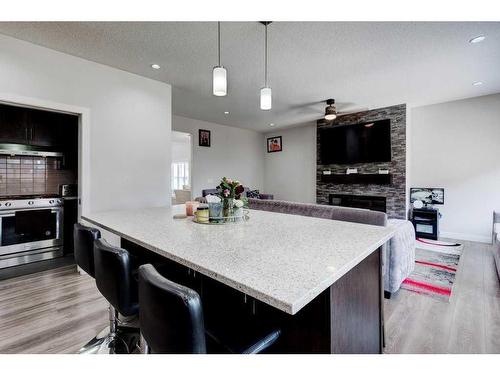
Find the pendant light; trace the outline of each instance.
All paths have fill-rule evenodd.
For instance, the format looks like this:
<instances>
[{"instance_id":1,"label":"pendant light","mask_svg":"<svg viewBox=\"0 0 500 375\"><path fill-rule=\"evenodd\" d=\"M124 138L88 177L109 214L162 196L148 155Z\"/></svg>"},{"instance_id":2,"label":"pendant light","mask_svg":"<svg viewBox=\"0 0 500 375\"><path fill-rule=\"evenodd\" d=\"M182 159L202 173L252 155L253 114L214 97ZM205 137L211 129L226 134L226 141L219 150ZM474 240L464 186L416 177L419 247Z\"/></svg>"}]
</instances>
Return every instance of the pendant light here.
<instances>
[{"instance_id":1,"label":"pendant light","mask_svg":"<svg viewBox=\"0 0 500 375\"><path fill-rule=\"evenodd\" d=\"M221 46L220 39L220 22L218 22L218 65L213 68L213 95L218 96L227 96L227 72L225 68L221 64L221 59L220 55L221 49L220 44Z\"/></svg>"},{"instance_id":2,"label":"pendant light","mask_svg":"<svg viewBox=\"0 0 500 375\"><path fill-rule=\"evenodd\" d=\"M267 30L268 26L271 22L270 21L260 22L265 25L265 85L260 91L260 106L261 110L270 110L272 107L272 89L268 85L268 35Z\"/></svg>"}]
</instances>

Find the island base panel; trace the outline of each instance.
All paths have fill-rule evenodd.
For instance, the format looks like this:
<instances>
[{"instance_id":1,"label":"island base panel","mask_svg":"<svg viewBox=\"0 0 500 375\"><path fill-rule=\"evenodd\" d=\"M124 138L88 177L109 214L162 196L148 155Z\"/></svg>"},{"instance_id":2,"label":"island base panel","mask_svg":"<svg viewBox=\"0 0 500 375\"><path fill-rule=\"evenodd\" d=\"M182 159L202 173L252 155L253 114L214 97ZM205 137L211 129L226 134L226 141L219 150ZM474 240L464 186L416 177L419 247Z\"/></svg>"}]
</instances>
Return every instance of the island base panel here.
<instances>
[{"instance_id":1,"label":"island base panel","mask_svg":"<svg viewBox=\"0 0 500 375\"><path fill-rule=\"evenodd\" d=\"M222 325L279 327L282 333L277 342L269 349L269 353L381 353L382 332L381 293L380 285L381 275L380 250L374 252L298 312L292 315L271 306L222 283L157 254L130 241L122 239L122 246L138 258L139 263L153 263L165 277L194 289L200 294L203 304L206 326L215 330Z\"/></svg>"}]
</instances>

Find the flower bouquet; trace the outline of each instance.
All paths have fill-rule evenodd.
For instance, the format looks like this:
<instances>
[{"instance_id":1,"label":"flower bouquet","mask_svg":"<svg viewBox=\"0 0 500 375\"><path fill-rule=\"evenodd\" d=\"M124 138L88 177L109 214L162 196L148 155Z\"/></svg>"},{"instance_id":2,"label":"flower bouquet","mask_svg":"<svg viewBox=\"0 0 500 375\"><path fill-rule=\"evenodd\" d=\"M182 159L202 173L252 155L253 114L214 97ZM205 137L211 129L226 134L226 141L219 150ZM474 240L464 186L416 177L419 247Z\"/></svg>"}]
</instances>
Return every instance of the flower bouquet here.
<instances>
[{"instance_id":1,"label":"flower bouquet","mask_svg":"<svg viewBox=\"0 0 500 375\"><path fill-rule=\"evenodd\" d=\"M247 206L247 202L246 197L241 196L244 191L243 185L238 181L223 177L220 183L217 187L217 195L221 198L223 205L223 211L225 217L235 217L242 216L242 208Z\"/></svg>"}]
</instances>

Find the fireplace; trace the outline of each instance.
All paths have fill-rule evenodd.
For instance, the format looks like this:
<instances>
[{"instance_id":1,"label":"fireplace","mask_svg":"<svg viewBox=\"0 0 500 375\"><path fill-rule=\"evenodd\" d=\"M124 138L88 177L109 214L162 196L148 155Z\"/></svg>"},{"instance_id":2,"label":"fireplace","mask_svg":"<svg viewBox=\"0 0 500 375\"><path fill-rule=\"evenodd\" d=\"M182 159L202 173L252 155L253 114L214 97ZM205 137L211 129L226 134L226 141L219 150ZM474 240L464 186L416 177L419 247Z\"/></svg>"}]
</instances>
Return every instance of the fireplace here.
<instances>
[{"instance_id":1,"label":"fireplace","mask_svg":"<svg viewBox=\"0 0 500 375\"><path fill-rule=\"evenodd\" d=\"M406 219L407 215L406 186L406 170L407 138L406 117L407 109L405 104L401 104L337 117L333 123L317 122L317 157L316 180L316 203L325 205L332 204L340 204L352 207L362 207L386 212L389 218ZM333 126L348 126L363 123L367 123L390 118L391 128L391 144L392 156L390 162L380 162L349 164L339 164L323 165L321 159L321 142L320 137L321 129ZM355 196L332 201L329 194L345 195L349 194ZM346 168L357 168L359 175L346 175ZM389 174L379 175L379 169L389 169ZM366 198L357 199L359 195Z\"/></svg>"},{"instance_id":2,"label":"fireplace","mask_svg":"<svg viewBox=\"0 0 500 375\"><path fill-rule=\"evenodd\" d=\"M386 197L378 196L359 195L345 194L329 194L329 204L331 205L347 207L359 208L368 209L376 211L386 212Z\"/></svg>"}]
</instances>

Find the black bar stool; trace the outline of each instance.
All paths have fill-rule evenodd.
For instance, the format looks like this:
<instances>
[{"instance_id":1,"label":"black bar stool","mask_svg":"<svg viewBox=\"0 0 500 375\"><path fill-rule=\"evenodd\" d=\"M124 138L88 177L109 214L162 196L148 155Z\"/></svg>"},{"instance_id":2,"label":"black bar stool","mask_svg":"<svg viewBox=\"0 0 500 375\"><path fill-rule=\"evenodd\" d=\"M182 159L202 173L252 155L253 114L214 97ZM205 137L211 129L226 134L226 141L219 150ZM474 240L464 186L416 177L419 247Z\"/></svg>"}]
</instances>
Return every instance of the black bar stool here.
<instances>
[{"instance_id":1,"label":"black bar stool","mask_svg":"<svg viewBox=\"0 0 500 375\"><path fill-rule=\"evenodd\" d=\"M97 288L110 304L109 314L110 326L109 328L110 332L105 341L99 349L99 353L129 353L137 346L139 335L138 325L133 322L139 311L137 273L131 255L124 249L110 245L104 239L97 239L94 243L94 253L95 277Z\"/></svg>"},{"instance_id":2,"label":"black bar stool","mask_svg":"<svg viewBox=\"0 0 500 375\"><path fill-rule=\"evenodd\" d=\"M224 331L212 332L205 329L204 315L200 297L198 293L191 289L173 282L161 276L151 264L139 266L139 291L141 342L141 348L144 353L232 353L253 354L260 353L268 348L277 340L281 333L279 329L261 330L247 329L244 323L237 327L225 327Z\"/></svg>"},{"instance_id":3,"label":"black bar stool","mask_svg":"<svg viewBox=\"0 0 500 375\"><path fill-rule=\"evenodd\" d=\"M76 223L73 228L74 234L74 253L76 264L86 273L93 278L95 278L94 259L94 241L100 238L101 234L99 230ZM89 354L98 352L109 334L109 325L102 330L91 340L84 346L79 351L80 354Z\"/></svg>"},{"instance_id":4,"label":"black bar stool","mask_svg":"<svg viewBox=\"0 0 500 375\"><path fill-rule=\"evenodd\" d=\"M99 230L76 223L74 226L74 253L76 264L90 276L95 279L94 264L94 256L93 249L94 241L100 238L101 234Z\"/></svg>"}]
</instances>

